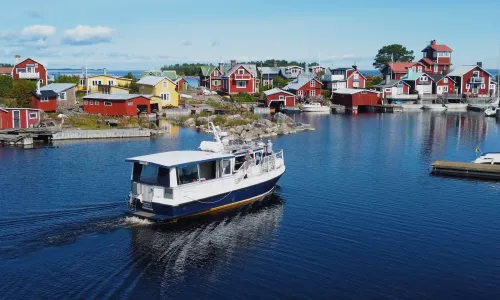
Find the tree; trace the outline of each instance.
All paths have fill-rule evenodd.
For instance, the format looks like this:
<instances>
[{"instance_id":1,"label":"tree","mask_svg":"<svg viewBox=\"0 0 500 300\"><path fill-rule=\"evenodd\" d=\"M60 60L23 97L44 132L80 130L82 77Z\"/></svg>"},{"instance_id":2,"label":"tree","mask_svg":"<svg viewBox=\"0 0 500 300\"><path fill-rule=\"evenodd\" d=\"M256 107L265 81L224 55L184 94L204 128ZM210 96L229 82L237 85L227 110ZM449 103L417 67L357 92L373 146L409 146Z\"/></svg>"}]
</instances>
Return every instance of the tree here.
<instances>
[{"instance_id":1,"label":"tree","mask_svg":"<svg viewBox=\"0 0 500 300\"><path fill-rule=\"evenodd\" d=\"M55 83L66 83L79 84L80 78L78 75L60 75L56 81L55 79Z\"/></svg>"},{"instance_id":2,"label":"tree","mask_svg":"<svg viewBox=\"0 0 500 300\"><path fill-rule=\"evenodd\" d=\"M398 44L391 44L393 45L388 45L381 48L375 58L373 65L376 69L382 70L387 63L391 62L411 62L415 58L411 49L411 51L402 45Z\"/></svg>"},{"instance_id":3,"label":"tree","mask_svg":"<svg viewBox=\"0 0 500 300\"><path fill-rule=\"evenodd\" d=\"M283 87L289 83L284 79L283 78L278 76L273 79L273 85L276 87L281 87L279 88Z\"/></svg>"},{"instance_id":4,"label":"tree","mask_svg":"<svg viewBox=\"0 0 500 300\"><path fill-rule=\"evenodd\" d=\"M130 72L128 74L123 77L126 78L134 80L135 79L134 75Z\"/></svg>"},{"instance_id":5,"label":"tree","mask_svg":"<svg viewBox=\"0 0 500 300\"><path fill-rule=\"evenodd\" d=\"M135 94L139 93L139 86L135 80L134 81L134 78L128 87L130 89L129 91L131 94Z\"/></svg>"},{"instance_id":6,"label":"tree","mask_svg":"<svg viewBox=\"0 0 500 300\"><path fill-rule=\"evenodd\" d=\"M12 64L4 63L0 63L0 67L14 67Z\"/></svg>"},{"instance_id":7,"label":"tree","mask_svg":"<svg viewBox=\"0 0 500 300\"><path fill-rule=\"evenodd\" d=\"M370 88L375 85L380 84L383 80L382 76L367 76L366 84L366 88Z\"/></svg>"},{"instance_id":8,"label":"tree","mask_svg":"<svg viewBox=\"0 0 500 300\"><path fill-rule=\"evenodd\" d=\"M10 97L11 92L13 84L13 79L9 76L0 76L0 98L6 98Z\"/></svg>"},{"instance_id":9,"label":"tree","mask_svg":"<svg viewBox=\"0 0 500 300\"><path fill-rule=\"evenodd\" d=\"M36 88L36 84L34 81L22 80L14 80L13 85L11 93L11 97L15 99L19 107L28 108L30 107L31 103L31 94Z\"/></svg>"}]
</instances>

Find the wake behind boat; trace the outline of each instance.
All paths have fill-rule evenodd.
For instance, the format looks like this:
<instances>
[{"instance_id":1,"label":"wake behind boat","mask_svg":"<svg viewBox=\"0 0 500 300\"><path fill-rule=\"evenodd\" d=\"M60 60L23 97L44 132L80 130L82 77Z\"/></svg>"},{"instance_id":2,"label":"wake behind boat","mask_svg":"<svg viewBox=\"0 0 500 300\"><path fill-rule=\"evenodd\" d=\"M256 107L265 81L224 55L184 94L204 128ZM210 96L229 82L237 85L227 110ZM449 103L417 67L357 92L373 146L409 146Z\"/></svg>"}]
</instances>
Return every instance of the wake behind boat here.
<instances>
[{"instance_id":1,"label":"wake behind boat","mask_svg":"<svg viewBox=\"0 0 500 300\"><path fill-rule=\"evenodd\" d=\"M205 213L251 202L261 199L273 192L276 184L285 171L284 156L282 151L266 154L265 144L230 143L226 138L221 138L221 134L212 123L209 123L216 141L202 141L198 151L173 151L142 156L126 159L133 163L131 183L131 190L128 203L128 213L138 217L159 221L166 221Z\"/></svg>"}]
</instances>

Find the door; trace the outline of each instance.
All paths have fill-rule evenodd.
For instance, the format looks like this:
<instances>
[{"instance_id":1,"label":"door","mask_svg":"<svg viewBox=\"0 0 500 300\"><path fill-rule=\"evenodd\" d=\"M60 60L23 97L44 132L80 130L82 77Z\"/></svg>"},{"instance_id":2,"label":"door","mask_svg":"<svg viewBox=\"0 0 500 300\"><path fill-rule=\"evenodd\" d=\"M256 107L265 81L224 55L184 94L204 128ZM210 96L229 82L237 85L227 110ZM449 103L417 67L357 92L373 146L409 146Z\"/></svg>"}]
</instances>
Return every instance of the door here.
<instances>
[{"instance_id":1,"label":"door","mask_svg":"<svg viewBox=\"0 0 500 300\"><path fill-rule=\"evenodd\" d=\"M13 128L17 129L20 128L21 128L20 111L19 110L15 110L14 112L13 110Z\"/></svg>"},{"instance_id":2,"label":"door","mask_svg":"<svg viewBox=\"0 0 500 300\"><path fill-rule=\"evenodd\" d=\"M478 85L477 84L473 86L472 91L473 94L478 94Z\"/></svg>"},{"instance_id":3,"label":"door","mask_svg":"<svg viewBox=\"0 0 500 300\"><path fill-rule=\"evenodd\" d=\"M439 95L443 94L443 86L438 86L437 89L437 94Z\"/></svg>"}]
</instances>

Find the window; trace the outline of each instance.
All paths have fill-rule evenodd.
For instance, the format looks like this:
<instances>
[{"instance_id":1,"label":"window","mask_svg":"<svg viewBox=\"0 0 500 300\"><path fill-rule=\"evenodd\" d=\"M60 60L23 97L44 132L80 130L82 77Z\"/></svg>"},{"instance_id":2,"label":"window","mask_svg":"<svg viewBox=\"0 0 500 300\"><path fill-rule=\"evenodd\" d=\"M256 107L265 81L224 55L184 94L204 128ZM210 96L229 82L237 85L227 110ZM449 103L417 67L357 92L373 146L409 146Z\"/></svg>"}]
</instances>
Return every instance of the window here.
<instances>
[{"instance_id":1,"label":"window","mask_svg":"<svg viewBox=\"0 0 500 300\"><path fill-rule=\"evenodd\" d=\"M139 181L143 183L149 184L153 184L153 185L157 183L158 171L158 167L154 165L142 165L142 169L140 173Z\"/></svg>"},{"instance_id":2,"label":"window","mask_svg":"<svg viewBox=\"0 0 500 300\"><path fill-rule=\"evenodd\" d=\"M33 113L29 113L29 119L33 120L31 119L37 119L38 114L35 112Z\"/></svg>"},{"instance_id":3,"label":"window","mask_svg":"<svg viewBox=\"0 0 500 300\"><path fill-rule=\"evenodd\" d=\"M315 80L311 80L310 83L310 87L315 87L316 85L316 84Z\"/></svg>"},{"instance_id":4,"label":"window","mask_svg":"<svg viewBox=\"0 0 500 300\"><path fill-rule=\"evenodd\" d=\"M279 98L279 100L285 100L285 97L282 95L280 95Z\"/></svg>"},{"instance_id":5,"label":"window","mask_svg":"<svg viewBox=\"0 0 500 300\"><path fill-rule=\"evenodd\" d=\"M354 83L353 81L353 86L354 88L358 88L359 86L359 81L355 81Z\"/></svg>"},{"instance_id":6,"label":"window","mask_svg":"<svg viewBox=\"0 0 500 300\"><path fill-rule=\"evenodd\" d=\"M480 76L480 72L478 71L474 71L473 73L473 77L478 78Z\"/></svg>"},{"instance_id":7,"label":"window","mask_svg":"<svg viewBox=\"0 0 500 300\"><path fill-rule=\"evenodd\" d=\"M486 88L485 84L481 84L481 87L479 88L484 89Z\"/></svg>"},{"instance_id":8,"label":"window","mask_svg":"<svg viewBox=\"0 0 500 300\"><path fill-rule=\"evenodd\" d=\"M229 160L222 160L221 163L221 172L222 176L220 177L228 176L226 175L231 175L231 161Z\"/></svg>"},{"instance_id":9,"label":"window","mask_svg":"<svg viewBox=\"0 0 500 300\"><path fill-rule=\"evenodd\" d=\"M214 76L219 76L219 74L218 70L214 70Z\"/></svg>"},{"instance_id":10,"label":"window","mask_svg":"<svg viewBox=\"0 0 500 300\"><path fill-rule=\"evenodd\" d=\"M108 81L108 85L113 86L114 86L114 81L110 80Z\"/></svg>"},{"instance_id":11,"label":"window","mask_svg":"<svg viewBox=\"0 0 500 300\"><path fill-rule=\"evenodd\" d=\"M237 88L246 88L246 81L238 81L236 82L237 84Z\"/></svg>"},{"instance_id":12,"label":"window","mask_svg":"<svg viewBox=\"0 0 500 300\"><path fill-rule=\"evenodd\" d=\"M210 180L213 179L217 178L216 169L216 161L211 161L207 162L199 163L198 166L199 177L200 181Z\"/></svg>"},{"instance_id":13,"label":"window","mask_svg":"<svg viewBox=\"0 0 500 300\"><path fill-rule=\"evenodd\" d=\"M94 100L94 105L99 105L99 101L98 100Z\"/></svg>"},{"instance_id":14,"label":"window","mask_svg":"<svg viewBox=\"0 0 500 300\"><path fill-rule=\"evenodd\" d=\"M393 90L390 88L385 88L385 92L390 92Z\"/></svg>"},{"instance_id":15,"label":"window","mask_svg":"<svg viewBox=\"0 0 500 300\"><path fill-rule=\"evenodd\" d=\"M448 93L448 86L443 86L443 91L444 93Z\"/></svg>"},{"instance_id":16,"label":"window","mask_svg":"<svg viewBox=\"0 0 500 300\"><path fill-rule=\"evenodd\" d=\"M422 66L418 66L418 72L422 72Z\"/></svg>"},{"instance_id":17,"label":"window","mask_svg":"<svg viewBox=\"0 0 500 300\"><path fill-rule=\"evenodd\" d=\"M311 90L313 91L309 91L310 96L313 97L315 96L315 90Z\"/></svg>"},{"instance_id":18,"label":"window","mask_svg":"<svg viewBox=\"0 0 500 300\"><path fill-rule=\"evenodd\" d=\"M128 106L133 106L134 104L134 102L133 101L129 101L128 104Z\"/></svg>"},{"instance_id":19,"label":"window","mask_svg":"<svg viewBox=\"0 0 500 300\"><path fill-rule=\"evenodd\" d=\"M82 86L85 85L85 79L81 79L80 82L81 87Z\"/></svg>"},{"instance_id":20,"label":"window","mask_svg":"<svg viewBox=\"0 0 500 300\"><path fill-rule=\"evenodd\" d=\"M436 64L434 67L434 73L438 73L439 69L438 71L438 67Z\"/></svg>"},{"instance_id":21,"label":"window","mask_svg":"<svg viewBox=\"0 0 500 300\"><path fill-rule=\"evenodd\" d=\"M163 87L166 88L168 87L168 81L165 80L163 83Z\"/></svg>"},{"instance_id":22,"label":"window","mask_svg":"<svg viewBox=\"0 0 500 300\"><path fill-rule=\"evenodd\" d=\"M360 74L356 73L354 75L354 80L359 80L359 75Z\"/></svg>"},{"instance_id":23,"label":"window","mask_svg":"<svg viewBox=\"0 0 500 300\"><path fill-rule=\"evenodd\" d=\"M93 101L91 99L89 102L89 105L93 105Z\"/></svg>"},{"instance_id":24,"label":"window","mask_svg":"<svg viewBox=\"0 0 500 300\"><path fill-rule=\"evenodd\" d=\"M84 100L84 105L88 105L88 101L86 100Z\"/></svg>"},{"instance_id":25,"label":"window","mask_svg":"<svg viewBox=\"0 0 500 300\"><path fill-rule=\"evenodd\" d=\"M59 94L59 100L66 100L66 92L62 92L60 93Z\"/></svg>"},{"instance_id":26,"label":"window","mask_svg":"<svg viewBox=\"0 0 500 300\"><path fill-rule=\"evenodd\" d=\"M220 84L220 80L212 80L212 85L215 86L220 86L221 82Z\"/></svg>"},{"instance_id":27,"label":"window","mask_svg":"<svg viewBox=\"0 0 500 300\"><path fill-rule=\"evenodd\" d=\"M41 97L40 102L48 102L49 101L48 97Z\"/></svg>"},{"instance_id":28,"label":"window","mask_svg":"<svg viewBox=\"0 0 500 300\"><path fill-rule=\"evenodd\" d=\"M429 79L425 76L421 76L423 77L420 77L420 81L425 82L429 81L427 80Z\"/></svg>"},{"instance_id":29,"label":"window","mask_svg":"<svg viewBox=\"0 0 500 300\"><path fill-rule=\"evenodd\" d=\"M196 164L189 164L181 167L177 168L178 182L179 185L193 183L193 182L197 182L199 180L198 169L198 165Z\"/></svg>"},{"instance_id":30,"label":"window","mask_svg":"<svg viewBox=\"0 0 500 300\"><path fill-rule=\"evenodd\" d=\"M495 84L490 84L490 89L495 89Z\"/></svg>"},{"instance_id":31,"label":"window","mask_svg":"<svg viewBox=\"0 0 500 300\"><path fill-rule=\"evenodd\" d=\"M243 75L244 73L244 69L238 69L238 75Z\"/></svg>"},{"instance_id":32,"label":"window","mask_svg":"<svg viewBox=\"0 0 500 300\"><path fill-rule=\"evenodd\" d=\"M164 101L170 101L170 93L162 93L161 95L161 99Z\"/></svg>"},{"instance_id":33,"label":"window","mask_svg":"<svg viewBox=\"0 0 500 300\"><path fill-rule=\"evenodd\" d=\"M447 84L448 82L448 78L444 78L443 81L443 83Z\"/></svg>"},{"instance_id":34,"label":"window","mask_svg":"<svg viewBox=\"0 0 500 300\"><path fill-rule=\"evenodd\" d=\"M106 101L104 102L104 106L112 106L112 102Z\"/></svg>"},{"instance_id":35,"label":"window","mask_svg":"<svg viewBox=\"0 0 500 300\"><path fill-rule=\"evenodd\" d=\"M470 89L470 84L466 84L466 89Z\"/></svg>"},{"instance_id":36,"label":"window","mask_svg":"<svg viewBox=\"0 0 500 300\"><path fill-rule=\"evenodd\" d=\"M303 96L303 92L304 91L301 90L297 91L298 96Z\"/></svg>"}]
</instances>

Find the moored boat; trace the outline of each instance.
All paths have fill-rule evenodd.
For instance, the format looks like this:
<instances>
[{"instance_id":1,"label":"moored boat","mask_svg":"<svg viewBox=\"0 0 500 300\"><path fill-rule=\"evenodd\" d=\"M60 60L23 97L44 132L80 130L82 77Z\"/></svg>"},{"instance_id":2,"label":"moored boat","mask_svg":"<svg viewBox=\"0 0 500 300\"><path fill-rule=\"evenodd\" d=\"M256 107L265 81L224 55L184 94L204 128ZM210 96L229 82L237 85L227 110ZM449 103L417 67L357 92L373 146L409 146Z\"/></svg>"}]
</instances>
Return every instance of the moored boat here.
<instances>
[{"instance_id":1,"label":"moored boat","mask_svg":"<svg viewBox=\"0 0 500 300\"><path fill-rule=\"evenodd\" d=\"M485 111L485 116L490 117L495 117L497 112L497 110L498 108L490 106L491 107L488 107Z\"/></svg>"},{"instance_id":2,"label":"moored boat","mask_svg":"<svg viewBox=\"0 0 500 300\"><path fill-rule=\"evenodd\" d=\"M422 109L426 110L439 111L445 111L449 108L444 104L440 105L424 105L423 104Z\"/></svg>"},{"instance_id":3,"label":"moored boat","mask_svg":"<svg viewBox=\"0 0 500 300\"><path fill-rule=\"evenodd\" d=\"M496 164L496 165L500 164L500 152L490 152L486 153L481 153L481 155L475 159L472 163L481 164Z\"/></svg>"},{"instance_id":4,"label":"moored boat","mask_svg":"<svg viewBox=\"0 0 500 300\"><path fill-rule=\"evenodd\" d=\"M315 102L307 102L300 105L300 110L303 112L330 112L330 106L326 105L321 104L323 103Z\"/></svg>"},{"instance_id":5,"label":"moored boat","mask_svg":"<svg viewBox=\"0 0 500 300\"><path fill-rule=\"evenodd\" d=\"M210 123L216 141L205 141L200 144L199 150L193 151L172 151L130 158L126 160L133 163L131 183L131 189L128 202L128 213L138 217L159 221L167 221L206 213L252 202L263 198L273 192L276 184L285 171L283 151L265 155L264 143L252 144L242 143L230 144L227 139L222 139L214 125Z\"/></svg>"}]
</instances>

